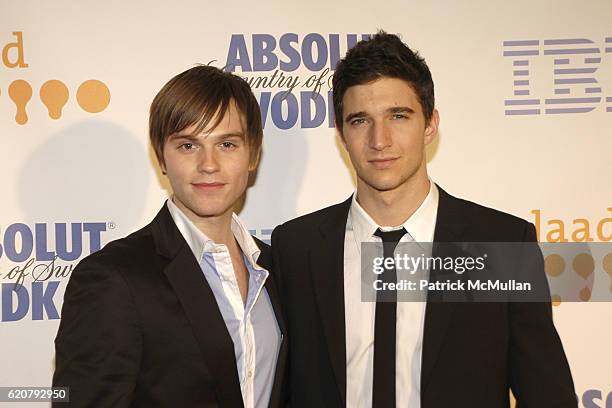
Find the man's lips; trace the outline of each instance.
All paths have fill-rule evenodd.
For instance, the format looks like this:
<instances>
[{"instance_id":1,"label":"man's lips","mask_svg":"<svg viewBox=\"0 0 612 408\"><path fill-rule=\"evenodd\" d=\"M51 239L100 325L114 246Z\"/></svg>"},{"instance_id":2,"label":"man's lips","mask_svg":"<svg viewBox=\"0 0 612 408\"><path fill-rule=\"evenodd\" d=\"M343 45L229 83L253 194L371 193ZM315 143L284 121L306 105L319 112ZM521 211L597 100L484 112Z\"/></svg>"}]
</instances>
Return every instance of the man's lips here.
<instances>
[{"instance_id":1,"label":"man's lips","mask_svg":"<svg viewBox=\"0 0 612 408\"><path fill-rule=\"evenodd\" d=\"M197 189L201 191L216 191L221 189L224 187L225 183L217 182L212 182L208 183L192 183L192 186Z\"/></svg>"},{"instance_id":2,"label":"man's lips","mask_svg":"<svg viewBox=\"0 0 612 408\"><path fill-rule=\"evenodd\" d=\"M388 168L394 164L394 162L399 158L395 157L384 157L386 158L381 158L371 159L367 161L372 164L376 169L384 169Z\"/></svg>"}]
</instances>

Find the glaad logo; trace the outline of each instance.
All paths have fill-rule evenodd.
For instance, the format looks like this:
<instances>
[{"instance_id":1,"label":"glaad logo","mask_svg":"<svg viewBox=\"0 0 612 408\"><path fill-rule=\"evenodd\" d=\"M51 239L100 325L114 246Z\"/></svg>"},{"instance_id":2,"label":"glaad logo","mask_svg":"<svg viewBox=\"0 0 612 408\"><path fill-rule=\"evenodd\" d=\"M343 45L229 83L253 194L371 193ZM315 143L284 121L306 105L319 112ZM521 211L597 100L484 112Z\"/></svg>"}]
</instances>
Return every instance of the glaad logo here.
<instances>
[{"instance_id":1,"label":"glaad logo","mask_svg":"<svg viewBox=\"0 0 612 408\"><path fill-rule=\"evenodd\" d=\"M555 218L550 218L547 214L543 214L541 209L534 209L530 211L534 216L533 220L536 230L538 241L551 243L562 242L591 242L595 241L606 242L612 241L612 206L606 209L609 214L599 219L575 218L571 222Z\"/></svg>"},{"instance_id":2,"label":"glaad logo","mask_svg":"<svg viewBox=\"0 0 612 408\"><path fill-rule=\"evenodd\" d=\"M86 113L99 113L106 109L110 102L110 92L107 86L99 80L92 79L81 82L76 91L76 102ZM39 96L42 103L47 108L49 117L55 120L61 118L63 109L69 100L70 92L66 84L59 80L53 79L45 82L39 88ZM18 79L11 82L8 86L8 96L15 105L16 111L14 119L19 125L25 125L29 119L27 107L33 95L32 85L24 79ZM14 42L7 43L2 50L2 62L5 67L11 69L24 69L30 66L26 62L24 48L23 32L11 32L15 38Z\"/></svg>"},{"instance_id":3,"label":"glaad logo","mask_svg":"<svg viewBox=\"0 0 612 408\"><path fill-rule=\"evenodd\" d=\"M0 270L0 292L1 300L0 321L4 322L17 321L25 318L30 310L32 320L43 320L46 313L47 319L59 319L57 304L54 296L62 279L68 278L74 267L73 262L85 255L98 251L102 245L102 233L115 227L113 223L95 222L59 223L52 224L36 223L33 227L23 223L14 223L5 228L0 228L0 260L6 260L16 264L6 270Z\"/></svg>"},{"instance_id":4,"label":"glaad logo","mask_svg":"<svg viewBox=\"0 0 612 408\"><path fill-rule=\"evenodd\" d=\"M589 246L588 243L595 242L612 242L612 207L606 209L609 214L598 219L576 218L570 221L558 218L550 217L540 209L535 209L530 212L534 215L533 221L535 225L538 241L542 243L542 247L545 263L545 271L550 279L562 278L566 280L573 279L574 283L565 288L581 288L577 293L551 293L552 305L559 306L563 300L578 299L585 302L591 299L596 268L601 268L610 278L609 292L612 293L612 253L599 253L596 246ZM559 246L546 244L571 243L583 243L584 245L571 245Z\"/></svg>"},{"instance_id":5,"label":"glaad logo","mask_svg":"<svg viewBox=\"0 0 612 408\"><path fill-rule=\"evenodd\" d=\"M279 36L268 34L252 34L249 38L243 34L232 34L226 60L225 69L230 72L239 71L242 76L258 94L262 117L262 123L265 128L269 112L274 126L282 130L291 129L299 123L300 128L317 128L327 122L327 127L334 128L334 118L332 96L332 73L341 57L360 40L370 38L371 34L328 34L310 33L302 37L295 33L286 33ZM299 89L299 94L293 92Z\"/></svg>"},{"instance_id":6,"label":"glaad logo","mask_svg":"<svg viewBox=\"0 0 612 408\"><path fill-rule=\"evenodd\" d=\"M612 53L612 36L604 39L603 44L597 43L590 39L580 38L536 40L512 40L503 42L503 56L512 59L513 75L513 88L514 98L505 100L505 115L573 114L590 112L601 106L605 98L605 112L612 112L612 97L604 97L596 74L602 62L602 54ZM530 67L534 60L543 56L554 60L553 71L554 97L544 98L533 95L534 79L531 74Z\"/></svg>"}]
</instances>

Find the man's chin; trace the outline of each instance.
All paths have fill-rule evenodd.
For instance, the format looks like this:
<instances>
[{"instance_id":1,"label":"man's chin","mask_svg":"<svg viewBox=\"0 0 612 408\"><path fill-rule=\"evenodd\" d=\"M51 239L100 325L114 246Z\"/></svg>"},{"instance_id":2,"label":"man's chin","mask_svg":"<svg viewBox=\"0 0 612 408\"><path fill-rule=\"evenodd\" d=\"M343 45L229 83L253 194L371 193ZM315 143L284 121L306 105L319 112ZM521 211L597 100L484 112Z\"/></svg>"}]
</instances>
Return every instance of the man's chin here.
<instances>
[{"instance_id":1,"label":"man's chin","mask_svg":"<svg viewBox=\"0 0 612 408\"><path fill-rule=\"evenodd\" d=\"M363 183L366 184L369 189L381 192L391 191L396 189L402 185L401 180L381 179L370 179L368 180L363 180Z\"/></svg>"},{"instance_id":2,"label":"man's chin","mask_svg":"<svg viewBox=\"0 0 612 408\"><path fill-rule=\"evenodd\" d=\"M214 200L204 200L204 202L192 203L186 203L185 206L188 211L193 215L199 218L209 218L218 217L226 214L229 210L230 213L232 208L231 206L223 205L223 203L215 203Z\"/></svg>"},{"instance_id":3,"label":"man's chin","mask_svg":"<svg viewBox=\"0 0 612 408\"><path fill-rule=\"evenodd\" d=\"M197 208L194 212L198 217L203 218L210 218L219 217L224 215L231 211L232 206L228 208L226 207L217 207L219 208L211 207L207 207L205 208Z\"/></svg>"}]
</instances>

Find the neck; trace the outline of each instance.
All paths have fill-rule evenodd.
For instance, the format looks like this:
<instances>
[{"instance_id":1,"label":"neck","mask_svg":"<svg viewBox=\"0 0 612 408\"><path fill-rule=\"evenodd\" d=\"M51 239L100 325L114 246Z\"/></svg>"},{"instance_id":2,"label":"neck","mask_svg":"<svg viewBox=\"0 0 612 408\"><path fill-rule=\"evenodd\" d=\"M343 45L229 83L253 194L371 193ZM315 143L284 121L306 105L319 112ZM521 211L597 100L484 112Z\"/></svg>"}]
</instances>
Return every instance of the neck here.
<instances>
[{"instance_id":1,"label":"neck","mask_svg":"<svg viewBox=\"0 0 612 408\"><path fill-rule=\"evenodd\" d=\"M191 220L200 231L217 244L224 244L229 247L233 246L235 243L235 239L231 230L232 212L227 213L229 214L216 217L199 218L198 220Z\"/></svg>"},{"instance_id":2,"label":"neck","mask_svg":"<svg viewBox=\"0 0 612 408\"><path fill-rule=\"evenodd\" d=\"M420 206L428 195L430 188L430 182L425 173L425 177L414 178L417 180L408 180L400 186L392 190L382 191L373 188L358 180L357 193L357 201L369 216L380 226L398 226L404 223Z\"/></svg>"},{"instance_id":3,"label":"neck","mask_svg":"<svg viewBox=\"0 0 612 408\"><path fill-rule=\"evenodd\" d=\"M235 239L231 229L232 215L232 210L231 208L223 214L216 216L203 217L196 214L187 208L182 203L172 200L190 220L196 227L200 231L214 242L217 244L224 244L231 248L235 243Z\"/></svg>"}]
</instances>

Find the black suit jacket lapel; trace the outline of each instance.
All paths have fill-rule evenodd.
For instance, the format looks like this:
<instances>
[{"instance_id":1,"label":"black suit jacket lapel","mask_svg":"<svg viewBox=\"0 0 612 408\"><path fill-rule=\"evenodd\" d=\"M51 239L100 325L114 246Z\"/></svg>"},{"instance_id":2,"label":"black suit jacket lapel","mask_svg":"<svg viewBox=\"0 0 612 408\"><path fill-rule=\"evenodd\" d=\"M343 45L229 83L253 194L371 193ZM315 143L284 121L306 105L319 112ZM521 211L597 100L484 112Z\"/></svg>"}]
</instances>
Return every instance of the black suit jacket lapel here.
<instances>
[{"instance_id":1,"label":"black suit jacket lapel","mask_svg":"<svg viewBox=\"0 0 612 408\"><path fill-rule=\"evenodd\" d=\"M329 356L336 380L343 406L346 406L346 347L344 291L344 247L346 223L351 203L352 197L349 197L346 201L330 208L326 217L319 227L321 239L313 243L310 249L310 259L314 290L325 338L327 343Z\"/></svg>"},{"instance_id":2,"label":"black suit jacket lapel","mask_svg":"<svg viewBox=\"0 0 612 408\"><path fill-rule=\"evenodd\" d=\"M452 303L446 303L437 301L427 303L426 307L423 340L421 379L421 395L422 395L433 372L440 349L445 339L445 334L451 321L456 305ZM439 199L434 238L434 247L432 255L435 257L437 253L435 243L442 242L460 242L463 230L465 229L464 215L461 211L459 200L451 196L438 186L439 194Z\"/></svg>"},{"instance_id":3,"label":"black suit jacket lapel","mask_svg":"<svg viewBox=\"0 0 612 408\"><path fill-rule=\"evenodd\" d=\"M266 281L264 285L267 291L272 304L272 305L279 328L284 339L286 332L286 325L276 284L273 279L272 273L273 263L271 252L269 247L258 239L254 238L255 241L261 251L256 264L270 272L270 276Z\"/></svg>"},{"instance_id":4,"label":"black suit jacket lapel","mask_svg":"<svg viewBox=\"0 0 612 408\"><path fill-rule=\"evenodd\" d=\"M269 407L281 407L284 398L282 393L284 385L285 368L287 359L287 349L286 326L285 319L276 285L273 279L272 270L273 265L270 248L256 238L254 239L261 251L257 264L271 273L265 283L265 287L272 305L281 334L281 344L277 361L275 377L270 399Z\"/></svg>"},{"instance_id":5,"label":"black suit jacket lapel","mask_svg":"<svg viewBox=\"0 0 612 408\"><path fill-rule=\"evenodd\" d=\"M236 367L233 342L228 332L212 291L209 286L191 250L175 225L165 204L162 209L151 224L157 252L170 260L163 272L166 276L182 305L203 355L215 387L218 398L221 406L233 407L243 407L240 385Z\"/></svg>"}]
</instances>

